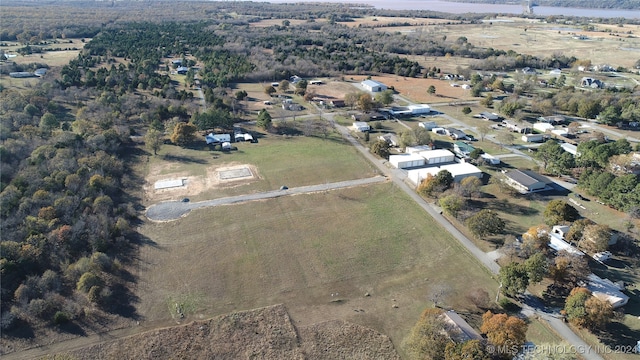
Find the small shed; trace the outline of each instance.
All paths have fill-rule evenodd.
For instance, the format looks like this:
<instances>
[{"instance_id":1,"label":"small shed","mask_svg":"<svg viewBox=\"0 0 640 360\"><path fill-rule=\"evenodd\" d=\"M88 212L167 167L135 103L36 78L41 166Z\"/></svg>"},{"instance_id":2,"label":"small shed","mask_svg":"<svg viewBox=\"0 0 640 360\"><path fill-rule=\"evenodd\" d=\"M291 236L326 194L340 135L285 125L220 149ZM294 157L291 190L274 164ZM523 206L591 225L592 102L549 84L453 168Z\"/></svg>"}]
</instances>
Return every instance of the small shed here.
<instances>
[{"instance_id":1,"label":"small shed","mask_svg":"<svg viewBox=\"0 0 640 360\"><path fill-rule=\"evenodd\" d=\"M389 155L389 163L396 168L401 169L416 167L425 165L425 158L424 158L418 154L404 154L400 155Z\"/></svg>"},{"instance_id":2,"label":"small shed","mask_svg":"<svg viewBox=\"0 0 640 360\"><path fill-rule=\"evenodd\" d=\"M365 132L370 131L370 126L365 122L353 122L353 126L355 130L361 132Z\"/></svg>"},{"instance_id":3,"label":"small shed","mask_svg":"<svg viewBox=\"0 0 640 360\"><path fill-rule=\"evenodd\" d=\"M455 162L455 155L448 150L444 149L437 149L433 150L422 151L418 153L425 161L426 164L430 165L437 164Z\"/></svg>"},{"instance_id":4,"label":"small shed","mask_svg":"<svg viewBox=\"0 0 640 360\"><path fill-rule=\"evenodd\" d=\"M229 142L223 142L221 145L221 150L231 150L231 143Z\"/></svg>"}]
</instances>

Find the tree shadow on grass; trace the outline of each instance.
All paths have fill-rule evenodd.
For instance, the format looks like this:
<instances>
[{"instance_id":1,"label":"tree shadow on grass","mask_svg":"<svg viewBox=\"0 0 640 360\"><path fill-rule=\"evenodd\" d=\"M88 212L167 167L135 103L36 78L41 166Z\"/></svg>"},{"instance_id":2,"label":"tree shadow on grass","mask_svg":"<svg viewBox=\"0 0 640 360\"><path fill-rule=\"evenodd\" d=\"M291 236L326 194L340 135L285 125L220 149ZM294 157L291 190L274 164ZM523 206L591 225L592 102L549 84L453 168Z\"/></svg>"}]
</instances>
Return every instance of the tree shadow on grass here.
<instances>
[{"instance_id":1,"label":"tree shadow on grass","mask_svg":"<svg viewBox=\"0 0 640 360\"><path fill-rule=\"evenodd\" d=\"M175 155L167 154L163 156L163 160L185 163L189 163L204 164L208 163L204 160L199 158L195 158L190 156L181 156Z\"/></svg>"},{"instance_id":2,"label":"tree shadow on grass","mask_svg":"<svg viewBox=\"0 0 640 360\"><path fill-rule=\"evenodd\" d=\"M617 321L613 321L607 325L605 330L595 330L593 334L597 335L601 342L613 350L616 350L622 353L631 354L631 351L640 339L640 330L632 329L623 323Z\"/></svg>"},{"instance_id":3,"label":"tree shadow on grass","mask_svg":"<svg viewBox=\"0 0 640 360\"><path fill-rule=\"evenodd\" d=\"M34 338L35 334L33 329L31 325L27 322L21 319L16 319L14 324L10 329L2 331L2 337L7 337L17 339L27 339Z\"/></svg>"},{"instance_id":4,"label":"tree shadow on grass","mask_svg":"<svg viewBox=\"0 0 640 360\"><path fill-rule=\"evenodd\" d=\"M59 330L66 333L75 335L80 336L86 336L87 334L85 330L78 324L72 321L70 321L65 323L58 325Z\"/></svg>"},{"instance_id":5,"label":"tree shadow on grass","mask_svg":"<svg viewBox=\"0 0 640 360\"><path fill-rule=\"evenodd\" d=\"M526 206L524 206L510 202L506 199L499 200L486 203L486 207L492 210L507 213L526 216L532 216L538 214L539 210Z\"/></svg>"}]
</instances>

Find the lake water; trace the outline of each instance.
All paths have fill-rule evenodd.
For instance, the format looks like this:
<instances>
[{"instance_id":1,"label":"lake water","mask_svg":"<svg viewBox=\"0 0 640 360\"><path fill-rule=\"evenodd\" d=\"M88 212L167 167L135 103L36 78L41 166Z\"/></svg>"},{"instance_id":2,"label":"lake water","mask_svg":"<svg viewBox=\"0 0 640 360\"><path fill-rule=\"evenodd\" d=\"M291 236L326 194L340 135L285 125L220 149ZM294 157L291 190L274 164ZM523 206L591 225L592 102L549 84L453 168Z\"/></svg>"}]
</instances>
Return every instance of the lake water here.
<instances>
[{"instance_id":1,"label":"lake water","mask_svg":"<svg viewBox=\"0 0 640 360\"><path fill-rule=\"evenodd\" d=\"M400 0L396 1L382 0L341 0L340 3L368 4L380 9L403 10L427 10L459 14L464 13L490 13L523 14L523 5L485 4L459 3L440 0ZM587 17L616 18L640 19L640 10L608 9L596 9L578 8L535 6L533 8L534 14L543 16L556 15ZM271 0L270 2L277 3L296 2L292 0ZM334 1L304 0L311 2L336 2Z\"/></svg>"}]
</instances>

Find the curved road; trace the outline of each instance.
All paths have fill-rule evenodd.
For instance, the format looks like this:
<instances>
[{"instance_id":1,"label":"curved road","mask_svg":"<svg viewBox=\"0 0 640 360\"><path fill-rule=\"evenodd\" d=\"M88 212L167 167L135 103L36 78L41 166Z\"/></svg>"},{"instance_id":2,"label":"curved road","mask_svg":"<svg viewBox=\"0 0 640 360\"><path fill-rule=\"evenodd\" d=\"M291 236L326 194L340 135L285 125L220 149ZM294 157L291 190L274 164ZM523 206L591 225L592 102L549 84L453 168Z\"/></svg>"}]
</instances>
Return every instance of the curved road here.
<instances>
[{"instance_id":1,"label":"curved road","mask_svg":"<svg viewBox=\"0 0 640 360\"><path fill-rule=\"evenodd\" d=\"M146 212L146 217L153 221L168 221L175 220L187 215L191 211L195 209L224 205L235 204L250 201L260 200L298 194L318 192L382 182L387 180L385 177L379 176L374 177L330 183L298 187L282 190L275 190L264 192L228 197L196 202L167 201L152 205Z\"/></svg>"}]
</instances>

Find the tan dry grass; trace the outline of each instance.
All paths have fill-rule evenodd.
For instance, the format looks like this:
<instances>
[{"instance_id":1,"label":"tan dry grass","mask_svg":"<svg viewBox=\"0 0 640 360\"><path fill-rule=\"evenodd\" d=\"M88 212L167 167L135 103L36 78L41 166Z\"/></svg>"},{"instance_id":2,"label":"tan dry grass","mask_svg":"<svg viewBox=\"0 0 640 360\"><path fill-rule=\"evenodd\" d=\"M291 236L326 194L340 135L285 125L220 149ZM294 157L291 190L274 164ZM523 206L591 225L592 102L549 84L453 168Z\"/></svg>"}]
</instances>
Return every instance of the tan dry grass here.
<instances>
[{"instance_id":1,"label":"tan dry grass","mask_svg":"<svg viewBox=\"0 0 640 360\"><path fill-rule=\"evenodd\" d=\"M207 320L195 321L185 325L163 328L67 353L76 358L92 359L149 358L181 358L202 359L206 358L227 359L247 359L254 358L278 360L283 359L374 359L399 359L397 354L389 338L370 329L353 324L338 321L326 322L309 327L297 328L282 304L243 312L237 312Z\"/></svg>"},{"instance_id":2,"label":"tan dry grass","mask_svg":"<svg viewBox=\"0 0 640 360\"><path fill-rule=\"evenodd\" d=\"M452 102L464 100L469 100L473 99L470 94L470 90L466 90L459 87L452 87L450 81L434 79L415 78L405 77L394 75L385 74L373 76L373 80L379 81L388 86L393 86L396 91L415 102L422 103L427 103ZM428 94L427 89L432 85L437 89L435 94Z\"/></svg>"},{"instance_id":3,"label":"tan dry grass","mask_svg":"<svg viewBox=\"0 0 640 360\"><path fill-rule=\"evenodd\" d=\"M603 24L593 24L597 31L584 31L578 26L554 24L550 24L543 22L532 22L528 19L508 18L500 18L491 23L448 25L444 24L423 26L389 27L380 28L381 31L400 32L416 36L416 40L434 37L441 38L445 36L449 39L456 39L460 37L466 37L471 44L481 47L489 47L506 51L513 50L519 53L538 56L542 58L552 56L555 52L569 56L574 56L579 59L589 59L594 64L606 64L631 68L637 59L637 55L640 50L640 25L626 25L622 28ZM452 66L451 61L460 61L460 66L469 61L464 59L451 59L448 64L440 58L440 65L434 65L440 67ZM589 40L577 40L572 38L573 35L586 35Z\"/></svg>"}]
</instances>

